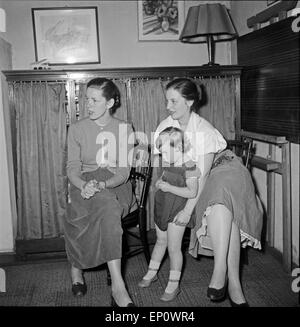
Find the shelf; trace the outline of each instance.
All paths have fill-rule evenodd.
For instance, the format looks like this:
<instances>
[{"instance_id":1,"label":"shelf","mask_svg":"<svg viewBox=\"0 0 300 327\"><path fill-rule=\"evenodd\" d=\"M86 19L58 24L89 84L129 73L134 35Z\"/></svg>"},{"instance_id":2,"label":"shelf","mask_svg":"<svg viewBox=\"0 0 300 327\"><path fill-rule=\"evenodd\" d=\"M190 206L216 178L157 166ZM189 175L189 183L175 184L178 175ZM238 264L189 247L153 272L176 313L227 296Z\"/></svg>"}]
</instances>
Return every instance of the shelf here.
<instances>
[{"instance_id":1,"label":"shelf","mask_svg":"<svg viewBox=\"0 0 300 327\"><path fill-rule=\"evenodd\" d=\"M257 156L253 156L251 162L251 166L254 167L261 169L268 172L275 171L278 173L281 173L281 163L276 161Z\"/></svg>"}]
</instances>

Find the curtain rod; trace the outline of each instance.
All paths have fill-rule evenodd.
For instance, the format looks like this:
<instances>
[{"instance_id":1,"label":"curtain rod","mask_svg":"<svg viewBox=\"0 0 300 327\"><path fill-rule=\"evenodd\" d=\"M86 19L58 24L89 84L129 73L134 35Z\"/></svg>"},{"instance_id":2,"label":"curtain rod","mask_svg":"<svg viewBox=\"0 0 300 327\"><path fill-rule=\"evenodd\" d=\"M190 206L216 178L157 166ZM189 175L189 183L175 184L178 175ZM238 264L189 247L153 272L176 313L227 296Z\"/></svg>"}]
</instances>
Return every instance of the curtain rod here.
<instances>
[{"instance_id":1,"label":"curtain rod","mask_svg":"<svg viewBox=\"0 0 300 327\"><path fill-rule=\"evenodd\" d=\"M86 84L89 79L90 81L90 78L83 78L85 79L81 79L75 80L77 79L61 80L12 80L8 81L9 84L24 83L33 83L37 84L39 83L56 84L67 84L69 80L70 81L74 81L77 84ZM156 80L163 81L168 81L172 80L176 78L181 78L184 76L180 76L176 77L143 77L125 78L119 77L121 78L107 78L113 81L118 81L126 83L126 82L131 81L131 82L140 81ZM213 76L206 76L198 75L190 77L186 78L205 80L218 79L229 79L227 78L234 79L238 77L231 75L227 75L223 74L225 75Z\"/></svg>"},{"instance_id":2,"label":"curtain rod","mask_svg":"<svg viewBox=\"0 0 300 327\"><path fill-rule=\"evenodd\" d=\"M8 81L8 84L16 84L18 83L22 84L29 83L39 84L43 83L52 84L65 84L68 82L64 80L51 81L45 80L19 80L17 81Z\"/></svg>"}]
</instances>

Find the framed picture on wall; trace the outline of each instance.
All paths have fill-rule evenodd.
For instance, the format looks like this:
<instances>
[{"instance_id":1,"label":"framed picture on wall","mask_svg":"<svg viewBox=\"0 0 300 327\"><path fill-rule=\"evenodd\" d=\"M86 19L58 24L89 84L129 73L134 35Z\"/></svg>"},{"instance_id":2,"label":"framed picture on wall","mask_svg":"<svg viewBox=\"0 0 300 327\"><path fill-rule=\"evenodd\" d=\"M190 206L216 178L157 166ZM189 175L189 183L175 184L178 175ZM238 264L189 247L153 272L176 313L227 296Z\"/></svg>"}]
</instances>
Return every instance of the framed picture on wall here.
<instances>
[{"instance_id":1,"label":"framed picture on wall","mask_svg":"<svg viewBox=\"0 0 300 327\"><path fill-rule=\"evenodd\" d=\"M184 24L184 1L178 0L140 0L138 3L138 35L140 41L175 41L179 40L179 37Z\"/></svg>"},{"instance_id":2,"label":"framed picture on wall","mask_svg":"<svg viewBox=\"0 0 300 327\"><path fill-rule=\"evenodd\" d=\"M35 60L40 61L46 59L49 65L88 64L93 64L100 63L100 49L99 44L98 21L97 7L60 7L58 8L32 8L32 13L35 53Z\"/></svg>"}]
</instances>

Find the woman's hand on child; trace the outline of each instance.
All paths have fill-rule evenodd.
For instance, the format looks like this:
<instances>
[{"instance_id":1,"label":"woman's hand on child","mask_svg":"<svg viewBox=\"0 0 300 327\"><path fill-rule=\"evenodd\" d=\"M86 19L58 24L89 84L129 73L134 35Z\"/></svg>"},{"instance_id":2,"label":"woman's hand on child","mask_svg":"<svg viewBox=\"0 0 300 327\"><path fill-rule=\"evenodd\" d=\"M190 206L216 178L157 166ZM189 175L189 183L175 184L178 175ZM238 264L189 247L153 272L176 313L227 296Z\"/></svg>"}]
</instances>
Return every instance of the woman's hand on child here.
<instances>
[{"instance_id":1,"label":"woman's hand on child","mask_svg":"<svg viewBox=\"0 0 300 327\"><path fill-rule=\"evenodd\" d=\"M179 212L178 213L175 217L173 221L173 223L174 223L179 226L186 226L188 224L191 217L191 214L190 214L183 209Z\"/></svg>"}]
</instances>

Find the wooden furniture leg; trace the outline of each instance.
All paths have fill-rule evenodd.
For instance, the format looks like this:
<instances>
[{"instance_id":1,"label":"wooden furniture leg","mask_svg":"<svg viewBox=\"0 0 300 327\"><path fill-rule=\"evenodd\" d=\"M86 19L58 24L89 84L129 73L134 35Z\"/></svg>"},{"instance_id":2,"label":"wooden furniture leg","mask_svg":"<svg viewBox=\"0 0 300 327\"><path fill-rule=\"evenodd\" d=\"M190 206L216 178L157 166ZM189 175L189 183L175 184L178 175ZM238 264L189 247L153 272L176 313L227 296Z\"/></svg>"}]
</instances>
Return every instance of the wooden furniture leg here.
<instances>
[{"instance_id":1,"label":"wooden furniture leg","mask_svg":"<svg viewBox=\"0 0 300 327\"><path fill-rule=\"evenodd\" d=\"M275 224L275 173L272 171L267 171L267 238L269 246L274 247ZM275 161L275 153L276 149L275 145L271 144L269 146L269 158L273 161Z\"/></svg>"},{"instance_id":2,"label":"wooden furniture leg","mask_svg":"<svg viewBox=\"0 0 300 327\"><path fill-rule=\"evenodd\" d=\"M292 230L291 207L291 174L290 151L290 142L282 144L282 196L283 230L283 263L284 269L288 272L290 272L292 268Z\"/></svg>"}]
</instances>

